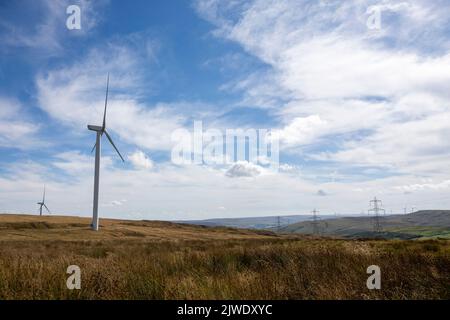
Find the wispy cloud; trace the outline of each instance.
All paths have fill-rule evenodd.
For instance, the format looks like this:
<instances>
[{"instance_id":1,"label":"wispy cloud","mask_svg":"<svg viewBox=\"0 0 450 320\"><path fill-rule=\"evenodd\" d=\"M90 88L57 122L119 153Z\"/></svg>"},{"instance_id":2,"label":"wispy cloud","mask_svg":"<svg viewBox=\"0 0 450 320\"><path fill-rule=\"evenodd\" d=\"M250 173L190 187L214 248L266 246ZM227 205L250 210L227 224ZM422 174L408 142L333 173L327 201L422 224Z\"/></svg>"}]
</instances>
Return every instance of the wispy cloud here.
<instances>
[{"instance_id":1,"label":"wispy cloud","mask_svg":"<svg viewBox=\"0 0 450 320\"><path fill-rule=\"evenodd\" d=\"M19 75L16 83L29 76L35 85L13 98L2 92L0 100L0 147L29 148L34 140L43 143L49 138L56 146L43 152L14 156L6 155L0 178L0 210L33 212L35 200L41 196L43 184L47 184L48 200L53 212L91 215L94 157L88 153L94 141L85 124L101 124L107 72L111 75L107 122L114 139L128 162L119 168L116 155L108 156L109 148L102 158L101 189L102 216L138 218L176 219L201 218L228 215L260 215L307 213L320 202L321 211L360 212L374 195L381 196L386 204L398 211L408 203L437 207L448 202L448 180L450 97L448 86L450 74L448 1L303 1L271 0L237 1L198 0L193 3L199 15L211 23L209 29L199 23L214 51L175 46L166 51L166 39L148 29L138 30L112 22L100 32L96 27L102 20L102 5L111 4L111 12L122 8L115 3L81 1L83 30L72 33L65 28L65 2L39 1L28 5L34 21L23 21L11 15L2 15L0 36L1 52L8 52L10 57L24 53L32 57L23 64L34 66L27 76ZM204 120L204 129L265 128L279 129L282 162L278 173L267 172L264 167L245 162L224 166L172 165L168 160L172 146L171 133L179 127L192 128L192 120ZM379 5L382 17L381 30L369 30L366 25L368 6ZM173 85L162 91L158 71ZM180 66L167 67L166 58L171 55ZM80 50L72 54L68 48L80 39ZM187 41L198 41L195 33L188 33ZM217 85L217 92L203 91ZM46 126L39 125L39 118L45 118ZM178 83L180 73L188 81ZM22 12L12 6L15 16ZM143 18L138 24L149 26Z\"/></svg>"},{"instance_id":2,"label":"wispy cloud","mask_svg":"<svg viewBox=\"0 0 450 320\"><path fill-rule=\"evenodd\" d=\"M38 148L44 146L45 142L35 137L39 130L39 125L33 122L29 115L26 115L23 107L20 102L15 99L3 97L0 96L0 147L10 147L22 149Z\"/></svg>"},{"instance_id":3,"label":"wispy cloud","mask_svg":"<svg viewBox=\"0 0 450 320\"><path fill-rule=\"evenodd\" d=\"M68 38L75 36L87 36L98 23L101 17L98 13L98 9L104 6L107 1L102 0L93 2L85 0L79 0L75 3L81 8L82 25L82 29L69 32L66 26L66 20L68 16L66 12L67 7L74 4L73 1L67 0L60 1L44 0L37 0L39 1L28 2L23 6L24 2L19 1L15 4L11 3L6 8L10 7L9 11L9 17L5 17L0 24L2 30L0 33L0 40L2 43L2 50L8 51L20 48L24 48L33 50L34 54L38 53L45 56L57 56L62 54ZM24 23L18 24L16 15L24 12L29 12L28 19Z\"/></svg>"},{"instance_id":4,"label":"wispy cloud","mask_svg":"<svg viewBox=\"0 0 450 320\"><path fill-rule=\"evenodd\" d=\"M449 19L442 12L442 7L448 8L448 3L431 4L425 1L398 2L392 1L382 1L378 4L382 13L382 31L375 34L366 27L367 7L378 3L371 1L346 2L330 1L313 2L307 1L235 1L233 5L211 0L196 2L199 14L215 25L214 35L239 43L246 51L267 64L268 68L262 72L250 73L237 89L242 91L245 102L257 106L272 108L272 113L282 121L283 142L293 150L306 144L316 144L322 147L309 152L308 157L327 161L338 161L347 165L390 166L402 174L413 174L413 166L427 158L441 159L447 156L448 145L443 138L447 130L443 124L448 118L450 110L448 90L444 88L450 80L450 56L447 51L428 46L431 39L438 41L445 37ZM442 43L443 48L448 48L448 39ZM326 158L317 155L326 153Z\"/></svg>"},{"instance_id":5,"label":"wispy cloud","mask_svg":"<svg viewBox=\"0 0 450 320\"><path fill-rule=\"evenodd\" d=\"M101 122L105 97L106 75L110 71L110 91L107 120L110 128L127 142L143 148L157 150L168 150L172 144L170 138L171 132L183 124L184 117L176 112L170 104L158 103L151 105L142 101L145 90L149 84L144 77L142 68L151 68L146 54L147 48L143 51L125 39L111 42L106 44L107 50L93 49L84 58L77 62L54 70L50 70L39 75L36 80L37 84L39 105L51 117L79 131L86 130L86 124L97 124Z\"/></svg>"}]
</instances>

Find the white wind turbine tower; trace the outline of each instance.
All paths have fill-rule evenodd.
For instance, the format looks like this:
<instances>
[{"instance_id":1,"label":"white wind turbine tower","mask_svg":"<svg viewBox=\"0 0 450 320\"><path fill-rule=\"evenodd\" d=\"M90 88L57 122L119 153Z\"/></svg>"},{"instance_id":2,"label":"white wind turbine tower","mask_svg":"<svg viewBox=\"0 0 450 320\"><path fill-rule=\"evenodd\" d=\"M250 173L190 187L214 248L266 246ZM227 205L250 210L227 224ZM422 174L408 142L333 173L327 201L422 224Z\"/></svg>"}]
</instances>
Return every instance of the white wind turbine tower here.
<instances>
[{"instance_id":1,"label":"white wind turbine tower","mask_svg":"<svg viewBox=\"0 0 450 320\"><path fill-rule=\"evenodd\" d=\"M40 205L39 212L41 217L42 215L42 208L45 207L45 209L49 212L47 213L51 214L50 210L48 208L45 203L45 186L44 184L44 189L42 202L38 202L37 204Z\"/></svg>"},{"instance_id":2,"label":"white wind turbine tower","mask_svg":"<svg viewBox=\"0 0 450 320\"><path fill-rule=\"evenodd\" d=\"M99 184L100 158L101 148L101 138L104 133L109 141L116 151L124 163L124 159L117 148L113 142L110 136L106 130L106 115L108 95L109 85L109 75L108 73L105 103L104 111L103 122L102 126L88 125L88 129L96 132L96 142L91 152L95 149L95 166L94 187L93 208L93 212L92 229L98 232L99 222L98 214Z\"/></svg>"}]
</instances>

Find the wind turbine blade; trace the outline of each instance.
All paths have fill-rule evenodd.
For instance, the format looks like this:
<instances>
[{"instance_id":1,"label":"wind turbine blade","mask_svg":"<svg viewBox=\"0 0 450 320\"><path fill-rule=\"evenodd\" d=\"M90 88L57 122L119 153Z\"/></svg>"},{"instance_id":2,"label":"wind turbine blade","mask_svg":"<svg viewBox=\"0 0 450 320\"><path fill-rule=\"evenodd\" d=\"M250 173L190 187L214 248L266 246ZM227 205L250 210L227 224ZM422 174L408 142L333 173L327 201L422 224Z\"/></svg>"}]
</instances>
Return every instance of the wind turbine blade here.
<instances>
[{"instance_id":1,"label":"wind turbine blade","mask_svg":"<svg viewBox=\"0 0 450 320\"><path fill-rule=\"evenodd\" d=\"M107 102L108 98L109 84L109 74L108 72L107 81L107 85L106 92L105 103L104 112L103 123L102 127L104 131L105 130L106 124L106 118Z\"/></svg>"},{"instance_id":2,"label":"wind turbine blade","mask_svg":"<svg viewBox=\"0 0 450 320\"><path fill-rule=\"evenodd\" d=\"M44 184L44 190L43 197L43 201L42 201L44 204L45 200L45 190L46 188Z\"/></svg>"},{"instance_id":3,"label":"wind turbine blade","mask_svg":"<svg viewBox=\"0 0 450 320\"><path fill-rule=\"evenodd\" d=\"M104 132L106 135L109 141L112 145L124 163L124 160L122 156L117 148L113 142L111 138L107 132L106 129Z\"/></svg>"},{"instance_id":4,"label":"wind turbine blade","mask_svg":"<svg viewBox=\"0 0 450 320\"><path fill-rule=\"evenodd\" d=\"M49 213L50 214L51 214L50 210L48 208L44 203L43 205Z\"/></svg>"},{"instance_id":5,"label":"wind turbine blade","mask_svg":"<svg viewBox=\"0 0 450 320\"><path fill-rule=\"evenodd\" d=\"M91 151L91 153L95 150L96 146L96 143L95 143Z\"/></svg>"}]
</instances>

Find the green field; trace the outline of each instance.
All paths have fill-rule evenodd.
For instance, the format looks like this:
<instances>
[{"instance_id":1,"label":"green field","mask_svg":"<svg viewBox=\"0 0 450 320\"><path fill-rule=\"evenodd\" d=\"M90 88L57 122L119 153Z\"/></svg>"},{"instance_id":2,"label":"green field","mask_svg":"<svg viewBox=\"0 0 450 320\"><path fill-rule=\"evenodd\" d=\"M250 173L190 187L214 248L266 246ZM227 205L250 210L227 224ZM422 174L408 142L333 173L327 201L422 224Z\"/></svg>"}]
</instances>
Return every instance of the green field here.
<instances>
[{"instance_id":1,"label":"green field","mask_svg":"<svg viewBox=\"0 0 450 320\"><path fill-rule=\"evenodd\" d=\"M350 238L372 238L395 239L433 239L438 238L449 239L450 229L450 211L446 210L425 210L409 214L401 215L396 215L380 216L379 221L383 232L374 232L374 218L369 216L347 217L320 220L318 223L319 234L327 236L334 236ZM306 221L289 225L282 228L282 232L294 234L313 234L313 225L312 221Z\"/></svg>"},{"instance_id":2,"label":"green field","mask_svg":"<svg viewBox=\"0 0 450 320\"><path fill-rule=\"evenodd\" d=\"M420 238L421 240L428 239L450 239L450 228L434 227L425 227L415 226L417 227L394 228L390 228L385 231L391 232L411 235Z\"/></svg>"}]
</instances>

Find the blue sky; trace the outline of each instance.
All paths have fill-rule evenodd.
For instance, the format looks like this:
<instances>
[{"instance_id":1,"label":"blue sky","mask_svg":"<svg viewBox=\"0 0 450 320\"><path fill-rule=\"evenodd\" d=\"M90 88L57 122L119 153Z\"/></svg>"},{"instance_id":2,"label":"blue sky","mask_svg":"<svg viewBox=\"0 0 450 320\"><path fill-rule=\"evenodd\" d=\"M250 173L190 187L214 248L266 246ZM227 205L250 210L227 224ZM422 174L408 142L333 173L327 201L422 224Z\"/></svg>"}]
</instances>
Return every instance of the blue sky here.
<instances>
[{"instance_id":1,"label":"blue sky","mask_svg":"<svg viewBox=\"0 0 450 320\"><path fill-rule=\"evenodd\" d=\"M366 210L370 199L376 196L382 199L388 212L402 212L406 209L448 208L450 201L449 143L450 103L450 40L449 1L308 1L225 1L207 0L185 1L59 1L42 0L5 2L0 3L0 193L0 212L36 212L43 185L47 185L49 206L56 213L89 216L91 212L94 158L90 152L95 136L85 128L87 124L100 124L107 72L111 74L108 124L112 136L127 161L123 165L108 144L103 144L100 207L101 216L141 219L193 219L219 217L302 214L317 208L323 213L358 213ZM241 162L219 166L197 165L176 165L171 161L172 133L181 128L192 131L193 121L203 121L204 128L228 129L239 128L272 129L280 133L280 170L274 173L257 164ZM66 7L77 4L81 10L81 30L69 30L66 26ZM369 7L379 13L379 27L373 29L367 22L371 16Z\"/></svg>"}]
</instances>

